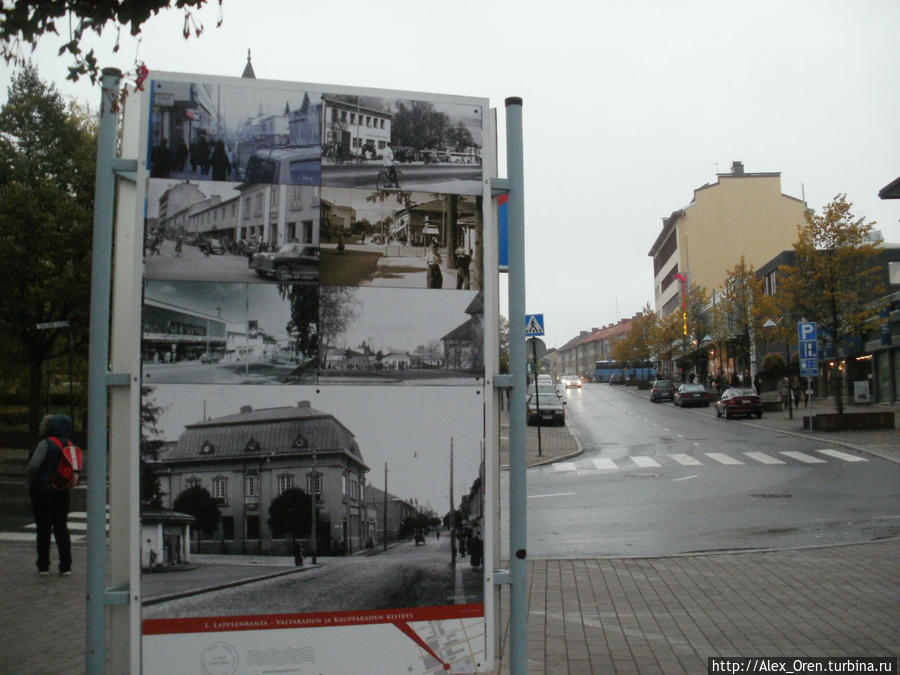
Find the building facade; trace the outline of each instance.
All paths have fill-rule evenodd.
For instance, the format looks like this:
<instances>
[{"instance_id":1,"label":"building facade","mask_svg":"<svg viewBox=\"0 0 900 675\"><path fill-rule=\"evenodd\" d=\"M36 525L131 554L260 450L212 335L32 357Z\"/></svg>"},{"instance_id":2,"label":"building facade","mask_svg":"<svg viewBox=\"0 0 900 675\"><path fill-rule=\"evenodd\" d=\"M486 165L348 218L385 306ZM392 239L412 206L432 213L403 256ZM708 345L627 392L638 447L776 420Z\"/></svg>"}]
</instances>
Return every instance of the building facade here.
<instances>
[{"instance_id":1,"label":"building facade","mask_svg":"<svg viewBox=\"0 0 900 675\"><path fill-rule=\"evenodd\" d=\"M153 465L170 508L179 494L196 484L204 488L218 501L221 517L217 532L200 543L201 551L233 553L292 554L288 540L273 533L267 522L271 502L288 489L298 488L319 499L317 549L320 554L349 554L365 546L370 530L366 508L366 467L354 434L332 415L313 409L306 400L296 406L254 410L246 405L236 414L200 421L186 426L176 442L162 451ZM309 548L311 537L304 542Z\"/></svg>"}]
</instances>

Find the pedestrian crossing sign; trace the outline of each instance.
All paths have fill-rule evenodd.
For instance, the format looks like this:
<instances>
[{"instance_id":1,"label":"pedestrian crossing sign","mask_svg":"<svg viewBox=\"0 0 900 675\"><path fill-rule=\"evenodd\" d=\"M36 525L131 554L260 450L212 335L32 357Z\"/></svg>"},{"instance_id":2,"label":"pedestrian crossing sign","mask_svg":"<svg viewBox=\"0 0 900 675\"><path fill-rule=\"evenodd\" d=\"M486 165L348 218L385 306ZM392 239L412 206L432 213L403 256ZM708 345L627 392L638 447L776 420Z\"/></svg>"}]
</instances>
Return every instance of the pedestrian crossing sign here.
<instances>
[{"instance_id":1,"label":"pedestrian crossing sign","mask_svg":"<svg viewBox=\"0 0 900 675\"><path fill-rule=\"evenodd\" d=\"M542 336L545 334L544 327L544 318L542 314L525 315L525 337Z\"/></svg>"}]
</instances>

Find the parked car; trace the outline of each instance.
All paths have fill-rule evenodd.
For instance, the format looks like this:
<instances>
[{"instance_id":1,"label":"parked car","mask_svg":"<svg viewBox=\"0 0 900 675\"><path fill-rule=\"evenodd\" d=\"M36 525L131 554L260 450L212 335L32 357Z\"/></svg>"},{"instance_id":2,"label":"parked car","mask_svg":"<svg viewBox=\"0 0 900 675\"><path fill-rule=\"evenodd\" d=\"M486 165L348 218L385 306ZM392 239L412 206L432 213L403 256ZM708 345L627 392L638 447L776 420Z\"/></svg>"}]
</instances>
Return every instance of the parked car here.
<instances>
[{"instance_id":1,"label":"parked car","mask_svg":"<svg viewBox=\"0 0 900 675\"><path fill-rule=\"evenodd\" d=\"M723 416L727 419L739 415L750 416L755 415L758 419L762 417L763 409L763 403L753 389L740 387L729 387L723 392L721 398L715 403L717 417Z\"/></svg>"},{"instance_id":2,"label":"parked car","mask_svg":"<svg viewBox=\"0 0 900 675\"><path fill-rule=\"evenodd\" d=\"M651 402L663 401L664 400L671 401L674 399L675 387L671 380L659 379L652 384L650 391L650 398Z\"/></svg>"},{"instance_id":3,"label":"parked car","mask_svg":"<svg viewBox=\"0 0 900 675\"><path fill-rule=\"evenodd\" d=\"M199 243L199 248L207 255L214 254L221 255L226 253L226 248L220 239L214 238L202 238Z\"/></svg>"},{"instance_id":4,"label":"parked car","mask_svg":"<svg viewBox=\"0 0 900 675\"><path fill-rule=\"evenodd\" d=\"M626 382L624 375L617 373L615 373L609 376L609 385L624 385Z\"/></svg>"},{"instance_id":5,"label":"parked car","mask_svg":"<svg viewBox=\"0 0 900 675\"><path fill-rule=\"evenodd\" d=\"M695 383L685 383L678 386L674 394L673 403L681 407L696 406L702 406L709 407L710 401L709 392L703 384Z\"/></svg>"},{"instance_id":6,"label":"parked car","mask_svg":"<svg viewBox=\"0 0 900 675\"><path fill-rule=\"evenodd\" d=\"M213 352L204 352L200 358L201 363L206 364L211 364L220 363L222 356Z\"/></svg>"},{"instance_id":7,"label":"parked car","mask_svg":"<svg viewBox=\"0 0 900 675\"><path fill-rule=\"evenodd\" d=\"M302 147L296 146L283 146L260 150L248 159L243 182L252 183L269 183L303 185L320 185L321 146Z\"/></svg>"},{"instance_id":8,"label":"parked car","mask_svg":"<svg viewBox=\"0 0 900 675\"><path fill-rule=\"evenodd\" d=\"M553 393L540 393L536 396L533 392L527 399L527 425L531 426L553 424L561 426L565 424L565 415L564 402L560 400L558 396Z\"/></svg>"},{"instance_id":9,"label":"parked car","mask_svg":"<svg viewBox=\"0 0 900 675\"><path fill-rule=\"evenodd\" d=\"M253 254L249 265L260 277L273 276L279 281L300 280L308 281L317 279L319 274L319 247L297 243L284 244L277 252L265 252Z\"/></svg>"}]
</instances>

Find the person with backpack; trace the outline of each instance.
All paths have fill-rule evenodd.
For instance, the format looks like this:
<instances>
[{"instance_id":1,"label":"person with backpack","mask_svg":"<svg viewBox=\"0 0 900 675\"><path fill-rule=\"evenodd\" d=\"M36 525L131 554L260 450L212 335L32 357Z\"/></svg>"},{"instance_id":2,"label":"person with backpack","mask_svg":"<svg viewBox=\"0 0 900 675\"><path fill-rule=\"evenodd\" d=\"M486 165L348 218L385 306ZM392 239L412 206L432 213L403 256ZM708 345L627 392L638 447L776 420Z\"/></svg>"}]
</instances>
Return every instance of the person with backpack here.
<instances>
[{"instance_id":1,"label":"person with backpack","mask_svg":"<svg viewBox=\"0 0 900 675\"><path fill-rule=\"evenodd\" d=\"M48 575L50 566L50 539L52 534L56 542L59 557L58 570L61 576L70 576L72 567L71 541L67 523L70 504L70 489L77 483L82 467L82 451L69 442L74 430L71 418L65 414L47 415L42 421L40 431L42 439L37 445L27 465L27 476L29 491L37 533L37 569L39 575Z\"/></svg>"}]
</instances>

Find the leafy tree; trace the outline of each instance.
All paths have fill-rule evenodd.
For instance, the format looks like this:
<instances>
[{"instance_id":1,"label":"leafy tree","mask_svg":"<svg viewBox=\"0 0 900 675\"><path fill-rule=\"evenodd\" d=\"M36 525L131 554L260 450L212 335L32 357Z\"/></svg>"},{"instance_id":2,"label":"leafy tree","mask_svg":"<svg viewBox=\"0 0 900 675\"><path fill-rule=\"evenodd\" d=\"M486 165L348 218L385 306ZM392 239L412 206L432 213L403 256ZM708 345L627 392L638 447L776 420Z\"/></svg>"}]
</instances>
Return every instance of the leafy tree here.
<instances>
[{"instance_id":1,"label":"leafy tree","mask_svg":"<svg viewBox=\"0 0 900 675\"><path fill-rule=\"evenodd\" d=\"M198 542L200 532L211 535L215 532L221 516L218 504L206 489L198 485L185 489L174 501L173 510L195 516L195 528L198 532Z\"/></svg>"},{"instance_id":2,"label":"leafy tree","mask_svg":"<svg viewBox=\"0 0 900 675\"><path fill-rule=\"evenodd\" d=\"M8 89L8 100L0 110L0 285L5 291L0 308L0 329L20 354L20 361L28 370L29 431L36 434L41 406L41 368L47 360L66 352L65 335L37 330L35 324L68 319L77 349L86 343L89 306L96 125L83 111L67 109L54 86L41 81L35 68L27 64L16 76Z\"/></svg>"},{"instance_id":3,"label":"leafy tree","mask_svg":"<svg viewBox=\"0 0 900 675\"><path fill-rule=\"evenodd\" d=\"M270 505L267 523L275 536L285 534L289 535L292 544L296 538L310 537L312 518L312 497L300 488L289 488L276 497Z\"/></svg>"},{"instance_id":4,"label":"leafy tree","mask_svg":"<svg viewBox=\"0 0 900 675\"><path fill-rule=\"evenodd\" d=\"M18 0L0 4L0 54L7 63L22 66L28 62L22 50L25 45L35 48L39 39L47 33L55 34L64 40L58 55L69 54L73 62L69 69L68 79L75 81L87 74L95 84L99 74L97 58L93 49L84 54L80 45L86 30L101 35L108 23L116 24L117 36L122 26L130 25L130 34L138 35L147 19L173 6L184 10L183 36L186 40L192 35L200 36L205 28L195 18L192 11L206 4L208 0L77 0ZM223 0L218 0L220 11L218 25L222 23L221 6ZM61 37L57 25L62 26L67 33ZM119 50L117 41L114 51Z\"/></svg>"},{"instance_id":5,"label":"leafy tree","mask_svg":"<svg viewBox=\"0 0 900 675\"><path fill-rule=\"evenodd\" d=\"M763 323L777 314L771 297L764 293L762 280L758 279L752 265L748 265L742 255L740 262L726 272L726 281L719 295L720 301L715 305L715 310L718 314L714 323L721 332L733 339L738 354L745 367L749 367L751 341L763 334Z\"/></svg>"},{"instance_id":6,"label":"leafy tree","mask_svg":"<svg viewBox=\"0 0 900 675\"><path fill-rule=\"evenodd\" d=\"M652 332L657 318L656 314L647 302L642 310L641 315L633 320L626 336L613 345L611 353L613 359L618 361L649 360L652 355Z\"/></svg>"},{"instance_id":7,"label":"leafy tree","mask_svg":"<svg viewBox=\"0 0 900 675\"><path fill-rule=\"evenodd\" d=\"M805 225L798 225L798 239L793 248L795 257L794 264L781 266L778 301L783 310L795 316L817 321L826 338L830 339L837 349L845 337L857 335L868 320L878 316L881 309L877 299L886 293L878 276L882 273L875 260L880 248L866 239L876 224L854 216L845 194L840 194L822 208L821 215L809 210L805 215ZM832 373L836 413L843 414L843 400L840 373L835 369Z\"/></svg>"},{"instance_id":8,"label":"leafy tree","mask_svg":"<svg viewBox=\"0 0 900 675\"><path fill-rule=\"evenodd\" d=\"M140 502L160 508L163 504L161 499L166 495L162 490L159 478L155 471L153 462L158 459L158 452L163 443L159 437L160 433L158 426L159 417L165 408L157 404L153 398L153 388L147 385L141 385L141 402L140 417L141 421L140 438Z\"/></svg>"},{"instance_id":9,"label":"leafy tree","mask_svg":"<svg viewBox=\"0 0 900 675\"><path fill-rule=\"evenodd\" d=\"M680 339L682 332L682 322L680 312L670 312L667 316L661 317L655 314L655 319L651 325L648 334L649 346L651 353L656 355L658 361L662 362L664 357L671 354L673 343Z\"/></svg>"},{"instance_id":10,"label":"leafy tree","mask_svg":"<svg viewBox=\"0 0 900 675\"><path fill-rule=\"evenodd\" d=\"M328 350L335 346L335 342L340 335L344 333L358 315L360 304L356 296L356 289L350 287L336 286L322 286L319 290L319 304L320 308L318 329L319 341L318 345L320 368L324 369L326 365Z\"/></svg>"}]
</instances>

